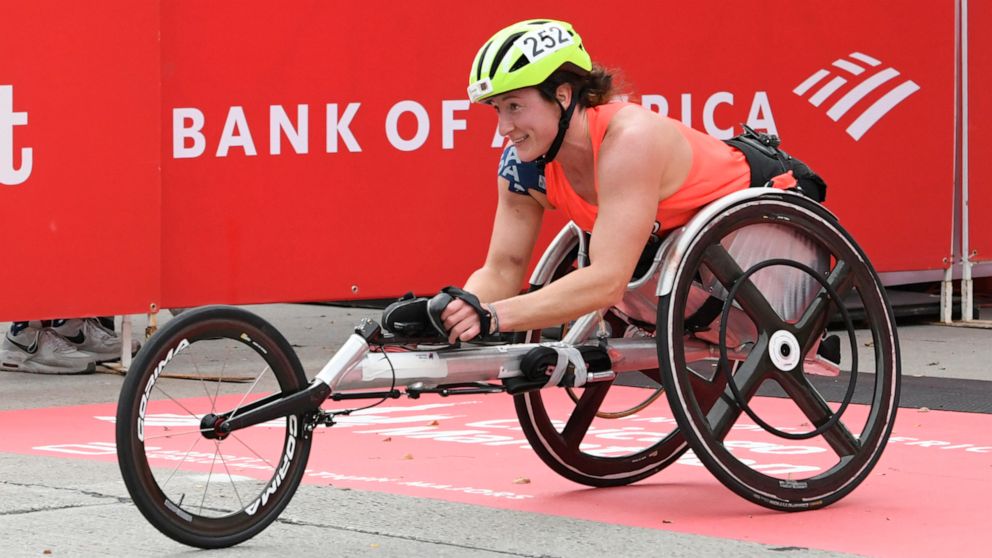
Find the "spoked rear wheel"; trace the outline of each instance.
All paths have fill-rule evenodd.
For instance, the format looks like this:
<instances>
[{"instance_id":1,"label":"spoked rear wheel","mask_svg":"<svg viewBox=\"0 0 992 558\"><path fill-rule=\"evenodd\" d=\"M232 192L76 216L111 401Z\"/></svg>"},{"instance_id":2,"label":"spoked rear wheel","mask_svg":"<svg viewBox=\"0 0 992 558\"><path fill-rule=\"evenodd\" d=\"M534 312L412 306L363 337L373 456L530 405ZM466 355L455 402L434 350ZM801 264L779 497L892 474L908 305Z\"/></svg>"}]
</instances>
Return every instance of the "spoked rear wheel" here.
<instances>
[{"instance_id":1,"label":"spoked rear wheel","mask_svg":"<svg viewBox=\"0 0 992 558\"><path fill-rule=\"evenodd\" d=\"M773 509L795 511L824 507L847 495L865 479L880 456L891 431L898 405L900 373L898 345L893 316L876 274L861 249L820 205L792 196L764 196L759 200L733 206L714 218L693 240L676 270L672 291L660 299L658 350L672 408L695 454L721 482L743 498ZM841 350L824 339L826 330L839 312ZM844 304L863 307L865 329L855 330Z\"/></svg>"},{"instance_id":2,"label":"spoked rear wheel","mask_svg":"<svg viewBox=\"0 0 992 558\"><path fill-rule=\"evenodd\" d=\"M515 408L522 429L535 453L554 471L575 482L596 487L625 485L651 476L675 461L687 448L684 438L680 435L666 401L658 395L662 388L659 373L657 369L622 373L612 382L595 382L580 388L548 388L515 396ZM574 269L576 251L572 250L558 263L555 280ZM522 342L541 342L541 331L530 331ZM625 333L619 322L614 322L612 337L622 337ZM641 331L640 335L651 334Z\"/></svg>"},{"instance_id":3,"label":"spoked rear wheel","mask_svg":"<svg viewBox=\"0 0 992 558\"><path fill-rule=\"evenodd\" d=\"M311 445L303 415L293 415L223 435L215 429L225 415L235 415L247 404L302 390L307 381L294 351L282 335L261 318L239 308L208 307L189 311L169 322L146 344L133 363L123 385L117 413L116 432L119 466L131 497L144 516L165 535L185 544L205 548L228 547L250 538L270 524L288 504L304 473Z\"/></svg>"}]
</instances>

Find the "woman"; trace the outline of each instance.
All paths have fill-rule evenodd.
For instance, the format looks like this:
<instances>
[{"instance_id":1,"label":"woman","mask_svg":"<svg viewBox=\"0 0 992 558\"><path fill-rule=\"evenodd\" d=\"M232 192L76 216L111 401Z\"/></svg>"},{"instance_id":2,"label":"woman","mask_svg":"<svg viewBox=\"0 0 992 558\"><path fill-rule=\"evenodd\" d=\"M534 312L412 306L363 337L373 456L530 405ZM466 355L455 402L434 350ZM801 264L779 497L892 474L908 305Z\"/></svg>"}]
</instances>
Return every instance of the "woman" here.
<instances>
[{"instance_id":1,"label":"woman","mask_svg":"<svg viewBox=\"0 0 992 558\"><path fill-rule=\"evenodd\" d=\"M610 102L614 95L612 74L592 63L580 37L567 22L529 19L501 30L481 47L471 67L469 93L472 101L491 105L498 115L499 132L510 141L501 159L498 203L486 263L469 277L463 290L476 295L483 304L473 304L457 296L440 314L450 342L473 339L481 334L530 330L567 322L589 312L619 304L649 237L685 224L699 208L716 199L752 185L751 170L744 154L730 145L635 104ZM560 209L591 235L589 250L590 264L535 292L518 295L540 228L544 210ZM773 187L790 188L797 184L790 171L773 177Z\"/></svg>"}]
</instances>

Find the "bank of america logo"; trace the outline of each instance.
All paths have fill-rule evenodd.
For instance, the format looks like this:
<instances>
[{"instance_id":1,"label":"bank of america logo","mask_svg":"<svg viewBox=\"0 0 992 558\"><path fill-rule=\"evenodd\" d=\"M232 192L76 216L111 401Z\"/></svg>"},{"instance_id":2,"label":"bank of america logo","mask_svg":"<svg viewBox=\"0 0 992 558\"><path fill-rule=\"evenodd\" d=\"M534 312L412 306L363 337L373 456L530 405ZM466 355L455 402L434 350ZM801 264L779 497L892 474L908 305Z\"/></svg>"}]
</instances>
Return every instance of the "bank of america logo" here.
<instances>
[{"instance_id":1,"label":"bank of america logo","mask_svg":"<svg viewBox=\"0 0 992 558\"><path fill-rule=\"evenodd\" d=\"M846 129L847 133L857 141L883 117L890 111L920 88L914 81L906 80L893 87L891 82L901 74L891 66L876 72L883 62L857 51L845 57L832 62L833 70L821 69L812 75L794 89L794 93L802 97L811 92L807 100L814 106L819 107L829 100L850 81L857 84L833 102L827 112L827 116L836 122L853 110L858 114ZM890 89L868 106L861 102L873 92L884 86Z\"/></svg>"}]
</instances>

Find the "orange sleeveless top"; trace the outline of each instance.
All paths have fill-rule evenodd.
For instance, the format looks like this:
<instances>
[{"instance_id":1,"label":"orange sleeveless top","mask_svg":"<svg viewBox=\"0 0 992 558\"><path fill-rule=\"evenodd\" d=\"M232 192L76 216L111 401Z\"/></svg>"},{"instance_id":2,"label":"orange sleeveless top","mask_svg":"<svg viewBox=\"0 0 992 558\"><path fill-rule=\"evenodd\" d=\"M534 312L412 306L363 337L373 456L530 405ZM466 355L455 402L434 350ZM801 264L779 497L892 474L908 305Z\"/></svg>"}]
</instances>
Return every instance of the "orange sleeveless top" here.
<instances>
[{"instance_id":1,"label":"orange sleeveless top","mask_svg":"<svg viewBox=\"0 0 992 558\"><path fill-rule=\"evenodd\" d=\"M677 120L670 119L688 142L692 151L692 162L688 176L676 192L660 202L656 216L659 231L667 231L683 225L702 207L710 202L733 192L748 188L750 183L750 169L742 152L711 136L686 126ZM546 192L549 203L555 207L561 209L583 230L591 231L598 212L598 207L581 198L571 187L558 161L553 161L545 167ZM593 151L594 163L595 191L599 192L598 169L598 154L610 121L617 111L632 103L610 103L585 110ZM773 186L779 188L790 188L795 186L795 181L790 174L776 177Z\"/></svg>"}]
</instances>

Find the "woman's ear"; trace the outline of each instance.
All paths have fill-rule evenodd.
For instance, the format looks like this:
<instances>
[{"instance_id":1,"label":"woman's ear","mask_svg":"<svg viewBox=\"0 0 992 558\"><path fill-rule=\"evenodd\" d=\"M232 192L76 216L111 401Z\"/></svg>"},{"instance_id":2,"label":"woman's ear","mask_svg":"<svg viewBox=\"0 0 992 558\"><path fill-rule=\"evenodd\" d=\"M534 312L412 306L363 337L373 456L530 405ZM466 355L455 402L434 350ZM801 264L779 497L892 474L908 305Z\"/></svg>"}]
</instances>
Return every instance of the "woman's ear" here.
<instances>
[{"instance_id":1,"label":"woman's ear","mask_svg":"<svg viewBox=\"0 0 992 558\"><path fill-rule=\"evenodd\" d=\"M572 91L571 85L567 83L562 83L556 88L555 95L556 100L565 107L569 106L571 101Z\"/></svg>"}]
</instances>

